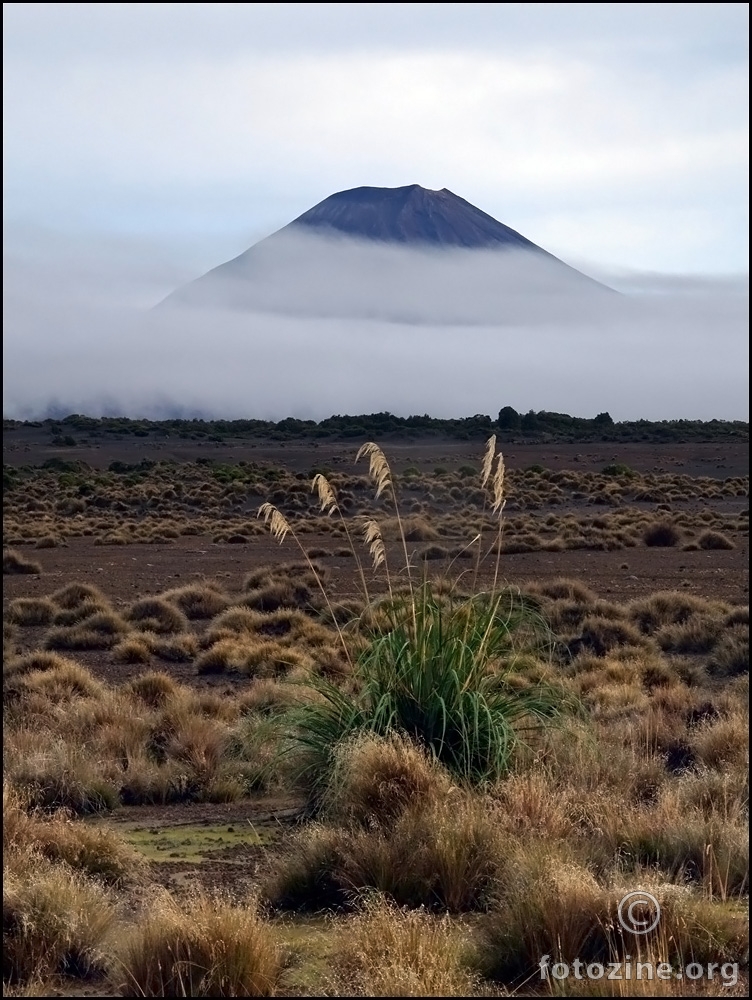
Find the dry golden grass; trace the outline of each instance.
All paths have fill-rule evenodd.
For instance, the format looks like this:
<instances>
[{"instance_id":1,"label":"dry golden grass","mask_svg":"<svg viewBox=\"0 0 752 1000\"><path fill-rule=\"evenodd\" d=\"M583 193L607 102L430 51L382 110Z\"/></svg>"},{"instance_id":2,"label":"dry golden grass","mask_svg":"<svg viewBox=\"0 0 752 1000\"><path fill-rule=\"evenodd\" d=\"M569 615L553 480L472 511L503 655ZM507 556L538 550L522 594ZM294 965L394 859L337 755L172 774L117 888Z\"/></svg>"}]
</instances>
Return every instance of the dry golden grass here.
<instances>
[{"instance_id":1,"label":"dry golden grass","mask_svg":"<svg viewBox=\"0 0 752 1000\"><path fill-rule=\"evenodd\" d=\"M55 614L56 608L52 601L47 598L19 598L10 602L7 612L7 620L22 626L41 626L50 624Z\"/></svg>"},{"instance_id":2,"label":"dry golden grass","mask_svg":"<svg viewBox=\"0 0 752 1000\"><path fill-rule=\"evenodd\" d=\"M227 606L229 599L219 588L208 584L191 584L183 587L170 590L160 595L166 600L174 604L191 620L211 619L222 612Z\"/></svg>"},{"instance_id":3,"label":"dry golden grass","mask_svg":"<svg viewBox=\"0 0 752 1000\"><path fill-rule=\"evenodd\" d=\"M70 869L86 874L107 885L118 887L144 874L144 860L111 830L103 827L96 828L73 821L69 814L61 811L49 815L36 811L28 812L28 804L17 791L4 782L3 791L3 852L6 857L31 851L37 852L49 861L65 863Z\"/></svg>"},{"instance_id":4,"label":"dry golden grass","mask_svg":"<svg viewBox=\"0 0 752 1000\"><path fill-rule=\"evenodd\" d=\"M456 914L485 908L498 875L504 849L500 827L491 810L482 799L458 792L433 805L418 803L403 810L390 825L354 828L317 826L305 828L280 859L264 890L269 901L279 909L312 910L351 905L356 895L368 889L383 893L400 905L445 910Z\"/></svg>"},{"instance_id":5,"label":"dry golden grass","mask_svg":"<svg viewBox=\"0 0 752 1000\"><path fill-rule=\"evenodd\" d=\"M111 976L122 996L221 997L259 997L276 995L282 972L281 956L272 932L259 916L253 903L244 906L233 904L226 899L197 894L180 904L168 894L162 894L155 900L130 933L118 944L116 960L112 965Z\"/></svg>"},{"instance_id":6,"label":"dry golden grass","mask_svg":"<svg viewBox=\"0 0 752 1000\"><path fill-rule=\"evenodd\" d=\"M42 567L40 563L26 558L16 550L12 549L3 549L3 575L19 574L38 575L42 573Z\"/></svg>"},{"instance_id":7,"label":"dry golden grass","mask_svg":"<svg viewBox=\"0 0 752 1000\"><path fill-rule=\"evenodd\" d=\"M112 648L112 658L115 662L133 664L144 664L150 662L152 655L152 649L150 641L142 635L128 635Z\"/></svg>"},{"instance_id":8,"label":"dry golden grass","mask_svg":"<svg viewBox=\"0 0 752 1000\"><path fill-rule=\"evenodd\" d=\"M721 532L710 530L705 530L696 538L696 543L699 548L705 550L726 550L735 548L734 542Z\"/></svg>"},{"instance_id":9,"label":"dry golden grass","mask_svg":"<svg viewBox=\"0 0 752 1000\"><path fill-rule=\"evenodd\" d=\"M127 692L140 702L152 708L160 708L168 701L173 699L178 695L179 687L171 677L163 672L150 672L138 676L130 681L126 688Z\"/></svg>"},{"instance_id":10,"label":"dry golden grass","mask_svg":"<svg viewBox=\"0 0 752 1000\"><path fill-rule=\"evenodd\" d=\"M90 602L102 609L109 606L109 602L100 589L92 585L76 582L72 582L55 591L50 595L50 599L60 608L70 610L78 607L86 602Z\"/></svg>"},{"instance_id":11,"label":"dry golden grass","mask_svg":"<svg viewBox=\"0 0 752 1000\"><path fill-rule=\"evenodd\" d=\"M137 601L128 608L125 614L127 621L137 624L141 630L153 632L159 634L184 632L188 627L188 620L186 616L177 606L166 599L157 597L153 598L144 598Z\"/></svg>"},{"instance_id":12,"label":"dry golden grass","mask_svg":"<svg viewBox=\"0 0 752 1000\"><path fill-rule=\"evenodd\" d=\"M468 970L468 948L460 929L446 917L438 917L420 910L402 911L381 897L375 896L365 900L360 913L348 921L341 933L341 943L335 959L337 971L335 978L336 995L381 997L463 997L475 995L479 985L478 978Z\"/></svg>"},{"instance_id":13,"label":"dry golden grass","mask_svg":"<svg viewBox=\"0 0 752 1000\"><path fill-rule=\"evenodd\" d=\"M61 863L53 863L33 851L19 851L4 860L3 883L3 980L12 984L44 979L55 972L82 977L104 969L107 940L115 921L115 909L110 891Z\"/></svg>"},{"instance_id":14,"label":"dry golden grass","mask_svg":"<svg viewBox=\"0 0 752 1000\"><path fill-rule=\"evenodd\" d=\"M44 640L45 647L49 649L74 650L111 649L128 631L128 625L120 615L108 610L99 610L88 615L77 624L59 625L50 629L47 633Z\"/></svg>"},{"instance_id":15,"label":"dry golden grass","mask_svg":"<svg viewBox=\"0 0 752 1000\"><path fill-rule=\"evenodd\" d=\"M425 807L443 802L454 788L447 772L412 741L397 734L384 738L368 733L364 733L343 744L336 751L331 778L324 797L324 812L334 821L368 828L389 827L409 807Z\"/></svg>"}]
</instances>

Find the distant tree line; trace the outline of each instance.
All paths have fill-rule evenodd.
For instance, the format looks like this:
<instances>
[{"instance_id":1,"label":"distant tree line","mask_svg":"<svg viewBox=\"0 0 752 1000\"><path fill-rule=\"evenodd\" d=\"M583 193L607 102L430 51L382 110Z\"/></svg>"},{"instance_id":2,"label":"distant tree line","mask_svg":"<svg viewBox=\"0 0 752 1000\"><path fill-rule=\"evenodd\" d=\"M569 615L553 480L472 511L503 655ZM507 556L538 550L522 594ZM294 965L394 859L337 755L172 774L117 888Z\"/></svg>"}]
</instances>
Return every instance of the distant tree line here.
<instances>
[{"instance_id":1,"label":"distant tree line","mask_svg":"<svg viewBox=\"0 0 752 1000\"><path fill-rule=\"evenodd\" d=\"M442 419L424 415L400 417L387 412L359 415L334 415L318 422L290 417L276 422L256 419L216 420L181 418L154 420L113 417L93 418L78 414L38 421L3 420L5 432L27 427L48 429L54 445L75 446L85 438L135 436L217 441L241 438L257 438L277 440L313 439L410 439L445 436L459 440L483 439L496 432L501 441L614 441L676 441L697 440L712 441L732 438L748 440L748 422L722 420L614 421L607 411L592 418L574 417L568 414L540 410L521 413L510 406L503 406L495 419L483 413L461 418Z\"/></svg>"}]
</instances>

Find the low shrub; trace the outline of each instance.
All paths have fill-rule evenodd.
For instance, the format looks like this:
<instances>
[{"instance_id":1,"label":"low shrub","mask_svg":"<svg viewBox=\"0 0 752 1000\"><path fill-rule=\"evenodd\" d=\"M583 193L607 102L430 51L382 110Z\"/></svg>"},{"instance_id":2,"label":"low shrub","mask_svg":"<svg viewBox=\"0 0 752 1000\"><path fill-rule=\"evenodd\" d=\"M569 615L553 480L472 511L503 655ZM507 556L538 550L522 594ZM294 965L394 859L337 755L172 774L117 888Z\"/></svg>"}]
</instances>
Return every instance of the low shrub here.
<instances>
[{"instance_id":1,"label":"low shrub","mask_svg":"<svg viewBox=\"0 0 752 1000\"><path fill-rule=\"evenodd\" d=\"M644 529L642 537L645 545L649 547L675 547L681 543L682 539L682 532L673 522L663 520L653 522Z\"/></svg>"}]
</instances>

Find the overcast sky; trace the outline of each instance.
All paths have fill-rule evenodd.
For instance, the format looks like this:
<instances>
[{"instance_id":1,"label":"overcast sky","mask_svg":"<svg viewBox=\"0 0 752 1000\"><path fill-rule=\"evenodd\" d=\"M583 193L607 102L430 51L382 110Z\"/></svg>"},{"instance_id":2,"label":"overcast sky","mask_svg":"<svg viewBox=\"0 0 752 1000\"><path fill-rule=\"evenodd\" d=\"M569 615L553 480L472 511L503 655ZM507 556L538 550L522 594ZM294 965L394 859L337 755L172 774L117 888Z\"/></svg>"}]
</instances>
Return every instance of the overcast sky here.
<instances>
[{"instance_id":1,"label":"overcast sky","mask_svg":"<svg viewBox=\"0 0 752 1000\"><path fill-rule=\"evenodd\" d=\"M15 306L5 314L12 358L21 363L15 340L43 335L29 324L60 313L59 295L90 313L78 317L78 326L94 330L91 299L108 308L151 304L180 284L240 252L335 191L361 185L447 187L561 258L599 277L626 276L633 290L667 286L653 274L674 276L673 295L689 281L714 283L711 300L720 302L731 286L732 305L719 306L721 323L733 312L735 327L725 329L726 350L741 361L739 280L748 272L748 4L139 4L4 3L4 235L7 286Z\"/></svg>"}]
</instances>

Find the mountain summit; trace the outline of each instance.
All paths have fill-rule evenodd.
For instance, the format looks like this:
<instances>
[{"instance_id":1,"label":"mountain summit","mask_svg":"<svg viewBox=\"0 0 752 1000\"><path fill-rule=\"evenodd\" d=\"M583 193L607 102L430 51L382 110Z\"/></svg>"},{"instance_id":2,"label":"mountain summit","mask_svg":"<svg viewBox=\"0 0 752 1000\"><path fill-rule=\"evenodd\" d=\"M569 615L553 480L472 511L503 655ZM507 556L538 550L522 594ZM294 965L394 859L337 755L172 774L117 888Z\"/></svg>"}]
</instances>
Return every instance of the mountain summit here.
<instances>
[{"instance_id":1,"label":"mountain summit","mask_svg":"<svg viewBox=\"0 0 752 1000\"><path fill-rule=\"evenodd\" d=\"M360 187L333 194L294 220L286 229L304 227L319 233L341 233L353 237L405 244L425 244L435 247L480 248L490 249L511 248L541 250L535 244L447 189L431 190L414 184L396 188Z\"/></svg>"},{"instance_id":2,"label":"mountain summit","mask_svg":"<svg viewBox=\"0 0 752 1000\"><path fill-rule=\"evenodd\" d=\"M358 317L414 323L489 323L525 320L556 299L558 309L575 308L575 301L610 291L447 189L429 190L416 184L397 188L360 187L333 194L246 251L172 293L162 305L222 309L316 317Z\"/></svg>"}]
</instances>

